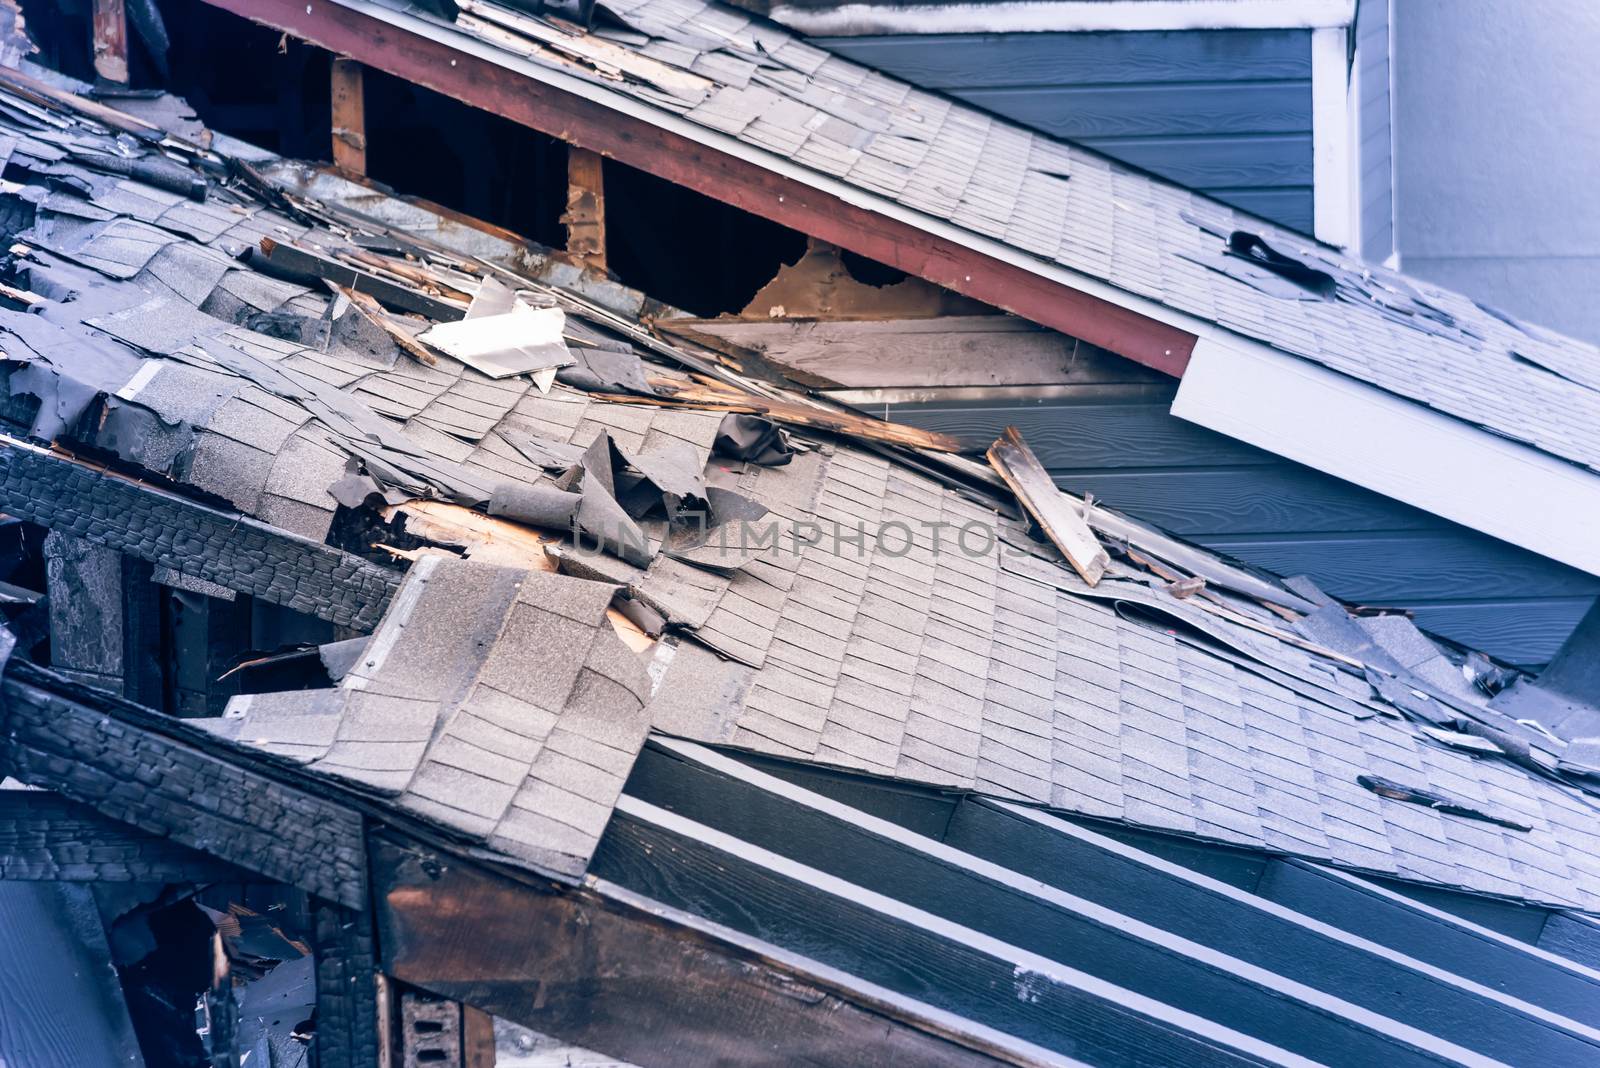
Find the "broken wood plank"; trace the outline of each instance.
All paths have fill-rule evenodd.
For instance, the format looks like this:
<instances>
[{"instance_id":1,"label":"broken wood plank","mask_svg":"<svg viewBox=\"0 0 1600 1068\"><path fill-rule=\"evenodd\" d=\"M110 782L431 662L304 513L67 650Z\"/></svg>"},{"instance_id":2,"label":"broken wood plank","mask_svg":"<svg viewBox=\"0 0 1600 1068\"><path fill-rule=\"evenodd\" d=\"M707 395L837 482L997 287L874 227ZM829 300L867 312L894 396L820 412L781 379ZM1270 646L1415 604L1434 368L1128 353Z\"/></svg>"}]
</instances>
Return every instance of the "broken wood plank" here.
<instances>
[{"instance_id":1,"label":"broken wood plank","mask_svg":"<svg viewBox=\"0 0 1600 1068\"><path fill-rule=\"evenodd\" d=\"M388 507L380 513L386 521L400 517L406 533L433 542L462 549L466 557L476 562L553 573L558 571L558 559L551 552L562 544L562 539L543 534L530 527L447 502L419 499ZM608 610L607 617L619 638L633 651L641 654L654 647L656 641L619 611L614 608ZM413 560L440 549L400 550L382 546L398 558Z\"/></svg>"},{"instance_id":2,"label":"broken wood plank","mask_svg":"<svg viewBox=\"0 0 1600 1068\"><path fill-rule=\"evenodd\" d=\"M740 393L728 388L716 388L655 375L648 380L657 396L592 393L592 397L610 402L667 407L684 407L764 415L778 422L824 430L868 440L947 453L975 452L979 446L974 443L938 432L880 420L853 412L804 404L799 402Z\"/></svg>"},{"instance_id":3,"label":"broken wood plank","mask_svg":"<svg viewBox=\"0 0 1600 1068\"><path fill-rule=\"evenodd\" d=\"M1008 427L987 452L990 463L1006 482L1023 506L1091 588L1098 583L1109 563L1109 556L1072 500L1059 489L1015 427Z\"/></svg>"},{"instance_id":4,"label":"broken wood plank","mask_svg":"<svg viewBox=\"0 0 1600 1068\"><path fill-rule=\"evenodd\" d=\"M479 0L458 0L457 7L467 13L583 62L601 75L616 78L626 76L653 86L678 98L697 103L710 92L714 84L711 80L673 66L592 34L564 32L548 22Z\"/></svg>"},{"instance_id":5,"label":"broken wood plank","mask_svg":"<svg viewBox=\"0 0 1600 1068\"><path fill-rule=\"evenodd\" d=\"M337 167L355 174L366 175L367 151L364 104L364 81L362 64L344 57L335 57L330 64L331 100L331 132L333 161Z\"/></svg>"},{"instance_id":6,"label":"broken wood plank","mask_svg":"<svg viewBox=\"0 0 1600 1068\"><path fill-rule=\"evenodd\" d=\"M385 508L379 513L386 522L399 516L407 533L434 543L461 548L469 558L477 562L554 573L558 564L547 550L562 543L560 538L542 534L530 527L483 514L466 507L442 501L418 499Z\"/></svg>"},{"instance_id":7,"label":"broken wood plank","mask_svg":"<svg viewBox=\"0 0 1600 1068\"><path fill-rule=\"evenodd\" d=\"M771 1062L776 1048L785 1063L825 1064L842 1067L899 1064L954 1066L1050 1063L1041 1051L770 945L605 884L574 891L523 883L485 868L375 836L372 842L376 914L384 971L395 978L569 1042L623 1059L671 1068Z\"/></svg>"},{"instance_id":8,"label":"broken wood plank","mask_svg":"<svg viewBox=\"0 0 1600 1068\"><path fill-rule=\"evenodd\" d=\"M568 186L566 206L560 220L566 228L568 253L585 265L603 273L607 268L606 253L606 223L602 156L580 148L571 148L568 152Z\"/></svg>"},{"instance_id":9,"label":"broken wood plank","mask_svg":"<svg viewBox=\"0 0 1600 1068\"><path fill-rule=\"evenodd\" d=\"M66 108L113 128L148 140L162 140L172 136L157 126L137 117L30 77L18 70L0 66L0 84L34 102L53 109Z\"/></svg>"},{"instance_id":10,"label":"broken wood plank","mask_svg":"<svg viewBox=\"0 0 1600 1068\"><path fill-rule=\"evenodd\" d=\"M433 320L452 321L464 318L467 307L465 302L440 298L382 277L370 271L359 269L323 253L263 236L260 242L260 264L265 271L299 281L324 279L336 285L366 293L387 307L423 315Z\"/></svg>"},{"instance_id":11,"label":"broken wood plank","mask_svg":"<svg viewBox=\"0 0 1600 1068\"><path fill-rule=\"evenodd\" d=\"M128 27L124 0L93 0L92 31L93 64L99 79L119 85L125 85L129 82Z\"/></svg>"},{"instance_id":12,"label":"broken wood plank","mask_svg":"<svg viewBox=\"0 0 1600 1068\"><path fill-rule=\"evenodd\" d=\"M419 362L429 366L437 366L438 360L436 356L409 333L396 323L376 299L365 293L331 283L336 292L348 299L359 315L388 334L402 351Z\"/></svg>"}]
</instances>

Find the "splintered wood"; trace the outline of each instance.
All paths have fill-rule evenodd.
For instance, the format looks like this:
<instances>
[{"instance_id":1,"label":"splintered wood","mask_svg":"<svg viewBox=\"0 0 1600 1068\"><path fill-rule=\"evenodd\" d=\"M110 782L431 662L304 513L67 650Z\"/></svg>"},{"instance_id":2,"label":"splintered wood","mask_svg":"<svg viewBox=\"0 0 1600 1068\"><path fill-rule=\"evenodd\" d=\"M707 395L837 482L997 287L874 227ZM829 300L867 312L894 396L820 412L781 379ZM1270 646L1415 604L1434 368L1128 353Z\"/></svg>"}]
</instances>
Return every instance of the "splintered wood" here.
<instances>
[{"instance_id":1,"label":"splintered wood","mask_svg":"<svg viewBox=\"0 0 1600 1068\"><path fill-rule=\"evenodd\" d=\"M363 68L358 62L341 57L332 59L330 72L331 92L331 122L332 152L335 165L354 174L365 175L367 167L367 153L364 114L364 87Z\"/></svg>"},{"instance_id":2,"label":"splintered wood","mask_svg":"<svg viewBox=\"0 0 1600 1068\"><path fill-rule=\"evenodd\" d=\"M1098 583L1109 563L1109 556L1071 500L1061 492L1015 427L1008 427L987 452L988 459L1027 511L1090 587Z\"/></svg>"},{"instance_id":3,"label":"splintered wood","mask_svg":"<svg viewBox=\"0 0 1600 1068\"><path fill-rule=\"evenodd\" d=\"M549 550L559 546L562 540L544 535L531 528L447 502L417 499L385 508L379 513L387 521L398 517L402 519L406 533L438 544L461 548L468 559L481 563L553 573L558 571L558 559ZM607 617L618 637L634 652L644 654L655 647L655 640L615 608L610 608ZM379 546L397 557L413 560L435 549L403 550Z\"/></svg>"},{"instance_id":4,"label":"splintered wood","mask_svg":"<svg viewBox=\"0 0 1600 1068\"><path fill-rule=\"evenodd\" d=\"M882 420L850 412L740 392L725 386L688 382L654 375L648 382L658 395L652 397L618 394L589 394L594 398L610 402L667 407L674 406L764 415L777 422L826 430L863 439L948 453L976 452L971 443L946 434Z\"/></svg>"}]
</instances>

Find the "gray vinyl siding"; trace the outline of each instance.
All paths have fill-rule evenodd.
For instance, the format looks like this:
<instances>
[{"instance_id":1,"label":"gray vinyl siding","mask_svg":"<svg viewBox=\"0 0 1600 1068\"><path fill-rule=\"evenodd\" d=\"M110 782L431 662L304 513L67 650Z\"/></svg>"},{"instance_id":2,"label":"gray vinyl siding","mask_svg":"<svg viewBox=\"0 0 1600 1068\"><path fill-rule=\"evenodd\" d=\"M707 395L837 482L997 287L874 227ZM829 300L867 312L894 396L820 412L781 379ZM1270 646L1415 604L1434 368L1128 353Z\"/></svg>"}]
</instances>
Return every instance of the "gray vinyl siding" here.
<instances>
[{"instance_id":1,"label":"gray vinyl siding","mask_svg":"<svg viewBox=\"0 0 1600 1068\"><path fill-rule=\"evenodd\" d=\"M1382 261L1394 251L1393 161L1390 80L1389 0L1360 0L1356 25L1356 56L1359 92L1357 120L1360 208L1361 255L1370 261Z\"/></svg>"},{"instance_id":2,"label":"gray vinyl siding","mask_svg":"<svg viewBox=\"0 0 1600 1068\"><path fill-rule=\"evenodd\" d=\"M819 38L816 45L904 78L926 89L941 91L1044 132L1066 138L1307 233L1313 225L1310 30L1235 31L971 34Z\"/></svg>"},{"instance_id":3,"label":"gray vinyl siding","mask_svg":"<svg viewBox=\"0 0 1600 1068\"><path fill-rule=\"evenodd\" d=\"M1419 627L1516 664L1537 665L1551 656L1600 592L1599 579L1175 418L1168 411L1172 399L1146 390L1125 400L1105 395L1079 399L982 405L939 403L896 406L894 419L953 433L992 437L1007 425L1017 425L1061 487L1076 493L1087 492L1112 507L1242 561L1281 575L1307 574L1329 593L1356 604L1412 610Z\"/></svg>"},{"instance_id":4,"label":"gray vinyl siding","mask_svg":"<svg viewBox=\"0 0 1600 1068\"><path fill-rule=\"evenodd\" d=\"M1594 190L1600 163L1599 112L1600 5L1591 0L1397 0L1391 7L1396 245L1406 274L1457 290L1529 322L1598 343L1600 337L1600 215Z\"/></svg>"}]
</instances>

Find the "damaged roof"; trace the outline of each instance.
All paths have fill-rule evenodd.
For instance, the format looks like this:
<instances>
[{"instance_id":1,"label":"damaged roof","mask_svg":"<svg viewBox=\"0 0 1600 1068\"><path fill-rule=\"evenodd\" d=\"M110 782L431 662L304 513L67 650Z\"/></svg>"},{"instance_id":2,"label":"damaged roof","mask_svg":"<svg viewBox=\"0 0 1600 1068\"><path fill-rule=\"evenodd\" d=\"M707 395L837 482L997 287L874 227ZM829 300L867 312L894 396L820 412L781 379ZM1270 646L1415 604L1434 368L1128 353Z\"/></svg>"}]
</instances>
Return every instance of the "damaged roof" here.
<instances>
[{"instance_id":1,"label":"damaged roof","mask_svg":"<svg viewBox=\"0 0 1600 1068\"><path fill-rule=\"evenodd\" d=\"M756 164L939 235L953 235L970 247L1202 337L1221 330L1309 361L1592 472L1600 469L1600 360L1594 346L1524 323L1467 297L1359 260L1135 169L834 55L757 16L706 0L617 0L599 9L593 30L479 0L443 5L457 12L452 21L413 6L370 0L335 0L334 5L521 73ZM317 36L313 19L293 30Z\"/></svg>"},{"instance_id":2,"label":"damaged roof","mask_svg":"<svg viewBox=\"0 0 1600 1068\"><path fill-rule=\"evenodd\" d=\"M331 688L237 698L223 719L197 721L225 751L239 746L422 819L500 859L571 877L583 872L649 731L1521 900L1589 910L1600 906L1600 835L1584 766L1560 763L1567 743L1498 714L1470 663L1449 657L1400 617L1356 620L1309 589L1295 592L1093 507L1085 514L1117 556L1092 586L1019 519L1013 496L937 450L960 447L813 403L773 384L744 381L706 351L656 338L634 313L611 312L583 293L598 285L501 237L388 194L221 142L214 152L10 75L0 93L9 289L0 320L12 426L64 457L84 451L230 513L410 571L380 594L383 619ZM563 310L563 332L540 370L495 379L417 341L430 324L518 314L516 303ZM169 528L130 548L204 572L202 555L171 557L187 533ZM91 537L120 517L61 503L52 523ZM41 492L13 463L0 476L0 508ZM762 521L783 532L772 543L729 543L712 535ZM710 531L682 522L709 511Z\"/></svg>"}]
</instances>

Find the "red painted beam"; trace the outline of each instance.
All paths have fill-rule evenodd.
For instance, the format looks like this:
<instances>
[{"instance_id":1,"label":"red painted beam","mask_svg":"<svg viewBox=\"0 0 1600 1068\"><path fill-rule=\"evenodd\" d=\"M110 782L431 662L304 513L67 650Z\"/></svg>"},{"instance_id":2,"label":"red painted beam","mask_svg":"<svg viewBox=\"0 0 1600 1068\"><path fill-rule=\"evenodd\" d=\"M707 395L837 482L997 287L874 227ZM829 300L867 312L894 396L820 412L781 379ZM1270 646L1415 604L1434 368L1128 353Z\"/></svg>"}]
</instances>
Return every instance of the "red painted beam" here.
<instances>
[{"instance_id":1,"label":"red painted beam","mask_svg":"<svg viewBox=\"0 0 1600 1068\"><path fill-rule=\"evenodd\" d=\"M1168 374L1181 376L1197 338L1193 335L898 220L850 204L833 195L483 59L454 49L448 42L393 27L374 17L322 0L206 0L213 5L594 152L1091 343Z\"/></svg>"}]
</instances>

